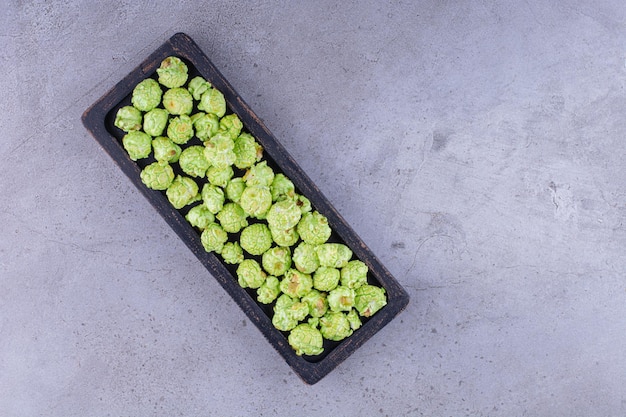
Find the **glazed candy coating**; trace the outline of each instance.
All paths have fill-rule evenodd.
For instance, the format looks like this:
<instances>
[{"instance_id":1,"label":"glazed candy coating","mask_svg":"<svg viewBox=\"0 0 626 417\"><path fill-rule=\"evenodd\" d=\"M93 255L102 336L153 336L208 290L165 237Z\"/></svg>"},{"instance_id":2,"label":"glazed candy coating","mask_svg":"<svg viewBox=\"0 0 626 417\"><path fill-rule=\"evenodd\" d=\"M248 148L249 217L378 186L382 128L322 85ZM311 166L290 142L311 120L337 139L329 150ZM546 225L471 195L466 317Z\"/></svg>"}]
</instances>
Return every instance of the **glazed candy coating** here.
<instances>
[{"instance_id":1,"label":"glazed candy coating","mask_svg":"<svg viewBox=\"0 0 626 417\"><path fill-rule=\"evenodd\" d=\"M158 82L169 88L181 87L186 83L188 76L188 66L178 57L171 56L166 58L161 62L160 66L156 71L158 75Z\"/></svg>"},{"instance_id":2,"label":"glazed candy coating","mask_svg":"<svg viewBox=\"0 0 626 417\"><path fill-rule=\"evenodd\" d=\"M217 213L216 217L225 231L229 233L237 233L244 227L248 226L247 215L239 205L239 204L231 202L224 205L222 209Z\"/></svg>"},{"instance_id":3,"label":"glazed candy coating","mask_svg":"<svg viewBox=\"0 0 626 417\"><path fill-rule=\"evenodd\" d=\"M219 119L216 115L208 113L197 113L191 117L196 137L204 142L208 140L218 132L219 124Z\"/></svg>"},{"instance_id":4,"label":"glazed candy coating","mask_svg":"<svg viewBox=\"0 0 626 417\"><path fill-rule=\"evenodd\" d=\"M225 187L225 191L227 198L234 202L239 202L242 194L246 187L244 180L240 177L236 177L231 179Z\"/></svg>"},{"instance_id":5,"label":"glazed candy coating","mask_svg":"<svg viewBox=\"0 0 626 417\"><path fill-rule=\"evenodd\" d=\"M362 323L358 313L357 312L353 307L346 315L346 319L347 318L350 324L350 327L354 330L356 330L361 327Z\"/></svg>"},{"instance_id":6,"label":"glazed candy coating","mask_svg":"<svg viewBox=\"0 0 626 417\"><path fill-rule=\"evenodd\" d=\"M209 168L209 164L204 155L204 147L195 145L192 145L184 149L180 155L178 163L183 172L193 177L205 177L207 169Z\"/></svg>"},{"instance_id":7,"label":"glazed candy coating","mask_svg":"<svg viewBox=\"0 0 626 417\"><path fill-rule=\"evenodd\" d=\"M292 329L297 325L299 321L303 320L308 314L309 309L307 304L286 294L281 294L277 299L274 308L274 315L272 319L272 322L277 329L284 331L288 331Z\"/></svg>"},{"instance_id":8,"label":"glazed candy coating","mask_svg":"<svg viewBox=\"0 0 626 417\"><path fill-rule=\"evenodd\" d=\"M178 175L167 189L166 194L170 202L176 209L180 209L198 199L198 186L194 180L188 177Z\"/></svg>"},{"instance_id":9,"label":"glazed candy coating","mask_svg":"<svg viewBox=\"0 0 626 417\"><path fill-rule=\"evenodd\" d=\"M234 141L240 135L243 125L241 121L236 114L232 113L233 114L226 115L221 118L219 122L219 130L224 132L230 136Z\"/></svg>"},{"instance_id":10,"label":"glazed candy coating","mask_svg":"<svg viewBox=\"0 0 626 417\"><path fill-rule=\"evenodd\" d=\"M273 247L263 253L262 258L262 263L263 267L270 275L279 276L283 275L291 266L291 252L289 248L285 247Z\"/></svg>"},{"instance_id":11,"label":"glazed candy coating","mask_svg":"<svg viewBox=\"0 0 626 417\"><path fill-rule=\"evenodd\" d=\"M234 141L234 150L236 157L234 164L238 169L245 169L250 167L260 160L263 153L263 149L249 133L241 133Z\"/></svg>"},{"instance_id":12,"label":"glazed candy coating","mask_svg":"<svg viewBox=\"0 0 626 417\"><path fill-rule=\"evenodd\" d=\"M301 301L306 302L309 307L309 314L311 317L318 318L323 316L327 312L328 308L328 304L326 294L322 292L312 289L306 294L301 298Z\"/></svg>"},{"instance_id":13,"label":"glazed candy coating","mask_svg":"<svg viewBox=\"0 0 626 417\"><path fill-rule=\"evenodd\" d=\"M295 298L301 297L307 294L312 288L312 279L310 275L301 272L296 269L291 268L285 273L280 285L280 288L283 293Z\"/></svg>"},{"instance_id":14,"label":"glazed candy coating","mask_svg":"<svg viewBox=\"0 0 626 417\"><path fill-rule=\"evenodd\" d=\"M294 199L286 198L273 204L270 208L267 214L266 219L270 227L270 228L278 230L286 230L295 227L301 219L301 212Z\"/></svg>"},{"instance_id":15,"label":"glazed candy coating","mask_svg":"<svg viewBox=\"0 0 626 417\"><path fill-rule=\"evenodd\" d=\"M243 209L252 217L260 219L264 218L270 209L272 204L271 197L271 193L268 187L258 186L247 186L242 193L239 202Z\"/></svg>"},{"instance_id":16,"label":"glazed candy coating","mask_svg":"<svg viewBox=\"0 0 626 417\"><path fill-rule=\"evenodd\" d=\"M332 311L349 311L355 304L355 290L345 287L339 286L329 292L327 298L329 306Z\"/></svg>"},{"instance_id":17,"label":"glazed candy coating","mask_svg":"<svg viewBox=\"0 0 626 417\"><path fill-rule=\"evenodd\" d=\"M134 131L142 129L142 115L141 111L136 108L132 106L124 106L117 111L116 116L114 121L114 125L120 129L126 132Z\"/></svg>"},{"instance_id":18,"label":"glazed candy coating","mask_svg":"<svg viewBox=\"0 0 626 417\"><path fill-rule=\"evenodd\" d=\"M364 285L356 289L355 294L356 294L354 306L361 316L365 317L369 317L375 313L387 304L387 301L384 288L371 285Z\"/></svg>"},{"instance_id":19,"label":"glazed candy coating","mask_svg":"<svg viewBox=\"0 0 626 417\"><path fill-rule=\"evenodd\" d=\"M299 236L295 228L288 229L284 230L280 229L270 228L271 233L274 241L278 246L290 247L296 244L299 238Z\"/></svg>"},{"instance_id":20,"label":"glazed candy coating","mask_svg":"<svg viewBox=\"0 0 626 417\"><path fill-rule=\"evenodd\" d=\"M277 298L280 293L280 289L279 286L280 282L276 276L268 275L264 283L258 288L257 293L257 301L258 301L264 304L269 304L273 302Z\"/></svg>"},{"instance_id":21,"label":"glazed candy coating","mask_svg":"<svg viewBox=\"0 0 626 417\"><path fill-rule=\"evenodd\" d=\"M217 186L224 188L227 186L230 180L233 176L234 172L231 166L223 167L210 166L206 172L206 176L210 183Z\"/></svg>"},{"instance_id":22,"label":"glazed candy coating","mask_svg":"<svg viewBox=\"0 0 626 417\"><path fill-rule=\"evenodd\" d=\"M195 100L200 100L203 94L207 91L212 87L210 83L206 80L200 76L197 76L190 80L188 85L188 89L191 94Z\"/></svg>"},{"instance_id":23,"label":"glazed candy coating","mask_svg":"<svg viewBox=\"0 0 626 417\"><path fill-rule=\"evenodd\" d=\"M173 88L166 91L163 95L163 106L171 115L189 115L193 109L193 98L187 89L183 88Z\"/></svg>"},{"instance_id":24,"label":"glazed candy coating","mask_svg":"<svg viewBox=\"0 0 626 417\"><path fill-rule=\"evenodd\" d=\"M211 223L204 229L201 235L201 241L205 250L209 252L221 253L225 244L228 239L227 233L223 230L221 226L216 223Z\"/></svg>"},{"instance_id":25,"label":"glazed candy coating","mask_svg":"<svg viewBox=\"0 0 626 417\"><path fill-rule=\"evenodd\" d=\"M139 159L147 158L150 154L152 149L152 140L149 135L141 131L133 130L124 135L122 139L123 146L127 152L131 160L135 161Z\"/></svg>"},{"instance_id":26,"label":"glazed candy coating","mask_svg":"<svg viewBox=\"0 0 626 417\"><path fill-rule=\"evenodd\" d=\"M313 276L313 287L318 290L323 291L330 291L337 287L339 283L340 279L340 272L338 269L330 267L322 266L318 267Z\"/></svg>"},{"instance_id":27,"label":"glazed candy coating","mask_svg":"<svg viewBox=\"0 0 626 417\"><path fill-rule=\"evenodd\" d=\"M244 258L243 250L237 242L226 242L221 252L221 256L225 263L230 264L238 264L242 262Z\"/></svg>"},{"instance_id":28,"label":"glazed candy coating","mask_svg":"<svg viewBox=\"0 0 626 417\"><path fill-rule=\"evenodd\" d=\"M295 195L295 187L292 181L288 177L281 173L275 174L275 176L270 186L273 201L281 200L286 198L289 199L294 199Z\"/></svg>"},{"instance_id":29,"label":"glazed candy coating","mask_svg":"<svg viewBox=\"0 0 626 417\"><path fill-rule=\"evenodd\" d=\"M233 164L236 158L234 150L234 141L227 135L222 132L219 132L205 143L205 156L212 166L224 168Z\"/></svg>"},{"instance_id":30,"label":"glazed candy coating","mask_svg":"<svg viewBox=\"0 0 626 417\"><path fill-rule=\"evenodd\" d=\"M211 113L215 115L220 118L224 116L226 112L226 102L223 94L218 90L214 88L209 88L202 96L200 102L198 105L198 109L207 113Z\"/></svg>"},{"instance_id":31,"label":"glazed candy coating","mask_svg":"<svg viewBox=\"0 0 626 417\"><path fill-rule=\"evenodd\" d=\"M257 289L263 284L267 276L257 261L253 259L244 259L239 265L236 271L239 283L242 288L250 288Z\"/></svg>"},{"instance_id":32,"label":"glazed candy coating","mask_svg":"<svg viewBox=\"0 0 626 417\"><path fill-rule=\"evenodd\" d=\"M348 319L345 314L340 312L330 311L325 314L319 321L321 334L324 338L335 341L339 341L344 339L352 334L353 330Z\"/></svg>"},{"instance_id":33,"label":"glazed candy coating","mask_svg":"<svg viewBox=\"0 0 626 417\"><path fill-rule=\"evenodd\" d=\"M363 285L367 284L367 278L368 268L366 264L359 260L352 260L347 263L341 270L341 285L349 288L356 289Z\"/></svg>"},{"instance_id":34,"label":"glazed candy coating","mask_svg":"<svg viewBox=\"0 0 626 417\"><path fill-rule=\"evenodd\" d=\"M215 216L208 209L205 205L200 204L191 208L186 215L186 219L192 226L196 227L201 230L204 230L207 226L215 221Z\"/></svg>"},{"instance_id":35,"label":"glazed candy coating","mask_svg":"<svg viewBox=\"0 0 626 417\"><path fill-rule=\"evenodd\" d=\"M144 132L154 137L161 136L163 133L168 123L169 114L166 110L159 108L154 108L146 113L143 117L143 128Z\"/></svg>"},{"instance_id":36,"label":"glazed candy coating","mask_svg":"<svg viewBox=\"0 0 626 417\"><path fill-rule=\"evenodd\" d=\"M292 329L288 337L288 341L290 345L295 351L297 355L318 355L323 352L323 337L319 330L312 326L306 323L296 325L296 327Z\"/></svg>"},{"instance_id":37,"label":"glazed candy coating","mask_svg":"<svg viewBox=\"0 0 626 417\"><path fill-rule=\"evenodd\" d=\"M181 144L185 144L194 136L193 124L190 117L187 115L180 115L182 116L175 117L170 120L167 129L167 135L174 143Z\"/></svg>"},{"instance_id":38,"label":"glazed candy coating","mask_svg":"<svg viewBox=\"0 0 626 417\"><path fill-rule=\"evenodd\" d=\"M301 272L308 274L313 273L319 266L319 261L315 250L315 246L310 244L306 242L301 242L294 250L292 259L297 269Z\"/></svg>"},{"instance_id":39,"label":"glazed candy coating","mask_svg":"<svg viewBox=\"0 0 626 417\"><path fill-rule=\"evenodd\" d=\"M160 104L163 92L158 82L154 79L148 78L139 83L133 90L131 101L134 107L145 112L152 110Z\"/></svg>"},{"instance_id":40,"label":"glazed candy coating","mask_svg":"<svg viewBox=\"0 0 626 417\"><path fill-rule=\"evenodd\" d=\"M241 231L240 240L240 244L245 251L252 255L261 255L271 247L272 243L272 236L267 226L262 223L255 223L246 227Z\"/></svg>"},{"instance_id":41,"label":"glazed candy coating","mask_svg":"<svg viewBox=\"0 0 626 417\"><path fill-rule=\"evenodd\" d=\"M315 210L313 213L305 213L298 224L297 229L301 239L313 245L319 245L325 243L333 232L328 224L327 218Z\"/></svg>"},{"instance_id":42,"label":"glazed candy coating","mask_svg":"<svg viewBox=\"0 0 626 417\"><path fill-rule=\"evenodd\" d=\"M264 186L269 188L273 180L275 175L271 167L268 166L266 161L262 161L252 166L251 166L243 177L246 182L246 185L251 186Z\"/></svg>"},{"instance_id":43,"label":"glazed candy coating","mask_svg":"<svg viewBox=\"0 0 626 417\"><path fill-rule=\"evenodd\" d=\"M165 163L156 162L146 166L140 173L140 177L143 183L149 188L156 190L166 190L174 180L175 176L173 169L169 164Z\"/></svg>"},{"instance_id":44,"label":"glazed candy coating","mask_svg":"<svg viewBox=\"0 0 626 417\"><path fill-rule=\"evenodd\" d=\"M217 214L222 208L225 200L224 192L221 188L208 183L203 186L201 193L201 196L204 204L213 214Z\"/></svg>"},{"instance_id":45,"label":"glazed candy coating","mask_svg":"<svg viewBox=\"0 0 626 417\"><path fill-rule=\"evenodd\" d=\"M337 268L342 268L348 264L354 253L346 245L339 243L325 243L316 247L316 250L321 267L322 266Z\"/></svg>"}]
</instances>

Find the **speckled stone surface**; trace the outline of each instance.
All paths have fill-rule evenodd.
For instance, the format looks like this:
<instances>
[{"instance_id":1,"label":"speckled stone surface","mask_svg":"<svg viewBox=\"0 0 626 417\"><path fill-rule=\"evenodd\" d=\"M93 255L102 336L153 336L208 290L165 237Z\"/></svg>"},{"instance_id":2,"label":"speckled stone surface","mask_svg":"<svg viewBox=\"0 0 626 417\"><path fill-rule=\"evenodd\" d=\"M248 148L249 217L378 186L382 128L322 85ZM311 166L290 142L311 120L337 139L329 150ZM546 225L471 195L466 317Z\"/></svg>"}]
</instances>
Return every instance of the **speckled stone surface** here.
<instances>
[{"instance_id":1,"label":"speckled stone surface","mask_svg":"<svg viewBox=\"0 0 626 417\"><path fill-rule=\"evenodd\" d=\"M88 2L71 0L7 2L0 16L1 91L0 272L0 416L367 416L574 416L618 416L626 414L626 254L626 6L620 1L443 2L439 1L285 2L176 1ZM304 385L81 125L82 112L177 31L191 36L412 297L408 308L323 380L312 386Z\"/></svg>"}]
</instances>

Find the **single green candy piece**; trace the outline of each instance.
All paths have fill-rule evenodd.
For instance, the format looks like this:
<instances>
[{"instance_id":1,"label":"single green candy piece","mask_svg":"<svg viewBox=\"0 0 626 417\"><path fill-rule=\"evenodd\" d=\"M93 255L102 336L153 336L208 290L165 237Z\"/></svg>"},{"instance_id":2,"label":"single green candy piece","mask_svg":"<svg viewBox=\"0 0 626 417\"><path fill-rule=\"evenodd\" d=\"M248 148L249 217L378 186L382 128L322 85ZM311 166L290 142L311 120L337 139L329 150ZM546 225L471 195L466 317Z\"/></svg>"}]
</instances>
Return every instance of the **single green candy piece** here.
<instances>
[{"instance_id":1,"label":"single green candy piece","mask_svg":"<svg viewBox=\"0 0 626 417\"><path fill-rule=\"evenodd\" d=\"M313 287L318 290L327 292L333 290L338 286L340 279L340 271L335 268L323 266L320 266L315 272L313 276Z\"/></svg>"},{"instance_id":2,"label":"single green candy piece","mask_svg":"<svg viewBox=\"0 0 626 417\"><path fill-rule=\"evenodd\" d=\"M224 205L223 207L216 216L224 230L229 233L237 233L244 227L248 226L247 216L243 209L236 203L231 202Z\"/></svg>"},{"instance_id":3,"label":"single green candy piece","mask_svg":"<svg viewBox=\"0 0 626 417\"><path fill-rule=\"evenodd\" d=\"M168 88L182 87L186 83L188 76L188 66L178 57L171 56L166 58L161 62L160 66L156 71L158 75L158 82Z\"/></svg>"},{"instance_id":4,"label":"single green candy piece","mask_svg":"<svg viewBox=\"0 0 626 417\"><path fill-rule=\"evenodd\" d=\"M320 245L326 242L329 238L332 232L328 222L327 218L315 210L314 212L303 214L301 219L297 226L297 230L302 240L313 245Z\"/></svg>"},{"instance_id":5,"label":"single green candy piece","mask_svg":"<svg viewBox=\"0 0 626 417\"><path fill-rule=\"evenodd\" d=\"M219 130L223 131L226 133L234 140L239 136L242 129L243 125L241 121L236 114L232 114L226 115L220 119L219 126Z\"/></svg>"},{"instance_id":6,"label":"single green candy piece","mask_svg":"<svg viewBox=\"0 0 626 417\"><path fill-rule=\"evenodd\" d=\"M296 244L299 238L298 234L295 227L293 228L284 230L280 229L270 228L271 233L274 241L278 246L290 247Z\"/></svg>"},{"instance_id":7,"label":"single green candy piece","mask_svg":"<svg viewBox=\"0 0 626 417\"><path fill-rule=\"evenodd\" d=\"M272 318L272 323L275 328L282 331L291 331L294 327L298 325L298 321L284 311L275 312Z\"/></svg>"},{"instance_id":8,"label":"single green candy piece","mask_svg":"<svg viewBox=\"0 0 626 417\"><path fill-rule=\"evenodd\" d=\"M324 243L316 247L316 250L321 267L322 266L337 268L342 268L348 264L353 255L353 253L348 246L340 243Z\"/></svg>"},{"instance_id":9,"label":"single green candy piece","mask_svg":"<svg viewBox=\"0 0 626 417\"><path fill-rule=\"evenodd\" d=\"M281 200L286 198L293 200L295 196L295 187L292 181L282 173L275 174L275 176L270 186L273 201ZM295 200L293 204L296 204Z\"/></svg>"},{"instance_id":10,"label":"single green candy piece","mask_svg":"<svg viewBox=\"0 0 626 417\"><path fill-rule=\"evenodd\" d=\"M136 108L132 106L124 106L117 111L116 116L114 121L114 125L125 132L140 130L142 127L142 115L141 111Z\"/></svg>"},{"instance_id":11,"label":"single green candy piece","mask_svg":"<svg viewBox=\"0 0 626 417\"><path fill-rule=\"evenodd\" d=\"M203 187L201 193L202 200L204 205L208 208L211 213L216 214L222 209L224 204L225 198L223 190L219 187L206 183Z\"/></svg>"},{"instance_id":12,"label":"single green candy piece","mask_svg":"<svg viewBox=\"0 0 626 417\"><path fill-rule=\"evenodd\" d=\"M302 214L306 213L311 212L312 208L310 201L310 200L302 195L296 195L296 203L300 209Z\"/></svg>"},{"instance_id":13,"label":"single green candy piece","mask_svg":"<svg viewBox=\"0 0 626 417\"><path fill-rule=\"evenodd\" d=\"M205 142L207 141L218 132L219 124L219 120L217 116L213 114L209 113L200 113L193 116L197 116L195 117L192 116L193 125L196 135L201 141Z\"/></svg>"},{"instance_id":14,"label":"single green candy piece","mask_svg":"<svg viewBox=\"0 0 626 417\"><path fill-rule=\"evenodd\" d=\"M157 161L170 163L177 162L181 153L181 147L173 142L168 138L163 136L159 136L152 140L152 147L154 152L154 156Z\"/></svg>"},{"instance_id":15,"label":"single green candy piece","mask_svg":"<svg viewBox=\"0 0 626 417\"><path fill-rule=\"evenodd\" d=\"M301 242L294 250L292 258L296 268L301 272L308 274L314 273L319 266L319 261L315 250L315 246L306 242Z\"/></svg>"},{"instance_id":16,"label":"single green candy piece","mask_svg":"<svg viewBox=\"0 0 626 417\"><path fill-rule=\"evenodd\" d=\"M275 175L272 168L268 166L266 161L262 161L249 168L243 178L246 182L246 186L263 186L269 188L273 180ZM270 194L271 197L271 191Z\"/></svg>"},{"instance_id":17,"label":"single green candy piece","mask_svg":"<svg viewBox=\"0 0 626 417\"><path fill-rule=\"evenodd\" d=\"M350 336L353 332L348 319L344 313L330 311L320 318L320 332L324 338L335 341L340 341Z\"/></svg>"},{"instance_id":18,"label":"single green candy piece","mask_svg":"<svg viewBox=\"0 0 626 417\"><path fill-rule=\"evenodd\" d=\"M267 214L266 219L271 229L282 230L291 229L297 225L301 218L301 212L294 199L286 198L273 204L270 208Z\"/></svg>"},{"instance_id":19,"label":"single green candy piece","mask_svg":"<svg viewBox=\"0 0 626 417\"><path fill-rule=\"evenodd\" d=\"M145 112L149 111L155 108L160 104L163 92L157 81L151 78L149 78L142 81L133 89L131 101L134 107Z\"/></svg>"},{"instance_id":20,"label":"single green candy piece","mask_svg":"<svg viewBox=\"0 0 626 417\"><path fill-rule=\"evenodd\" d=\"M190 209L185 217L188 222L193 226L203 231L207 226L215 221L215 216L208 209L205 205L201 204L195 206Z\"/></svg>"},{"instance_id":21,"label":"single green candy piece","mask_svg":"<svg viewBox=\"0 0 626 417\"><path fill-rule=\"evenodd\" d=\"M262 223L256 223L246 227L241 231L240 242L241 247L247 252L252 255L261 255L271 247L272 243L272 236L267 226Z\"/></svg>"},{"instance_id":22,"label":"single green candy piece","mask_svg":"<svg viewBox=\"0 0 626 417\"><path fill-rule=\"evenodd\" d=\"M207 91L212 87L210 83L206 80L200 76L197 76L190 80L188 85L188 89L192 95L195 100L200 100L203 94Z\"/></svg>"},{"instance_id":23,"label":"single green candy piece","mask_svg":"<svg viewBox=\"0 0 626 417\"><path fill-rule=\"evenodd\" d=\"M154 108L146 113L143 118L143 128L144 132L154 137L161 136L166 128L168 122L169 114L166 110L159 108Z\"/></svg>"},{"instance_id":24,"label":"single green candy piece","mask_svg":"<svg viewBox=\"0 0 626 417\"><path fill-rule=\"evenodd\" d=\"M223 168L232 165L236 158L234 151L234 142L229 136L219 131L217 134L205 142L205 156L213 166Z\"/></svg>"},{"instance_id":25,"label":"single green candy piece","mask_svg":"<svg viewBox=\"0 0 626 417\"><path fill-rule=\"evenodd\" d=\"M278 297L274 306L274 316L283 315L287 318L289 323L292 324L291 328L295 327L297 323L305 318L308 314L309 309L307 304L301 301L297 298L293 298L286 294L283 294ZM291 330L289 329L279 329L282 330Z\"/></svg>"},{"instance_id":26,"label":"single green candy piece","mask_svg":"<svg viewBox=\"0 0 626 417\"><path fill-rule=\"evenodd\" d=\"M244 256L243 251L238 242L226 242L221 252L221 256L225 263L230 264L239 264L244 260Z\"/></svg>"},{"instance_id":27,"label":"single green candy piece","mask_svg":"<svg viewBox=\"0 0 626 417\"><path fill-rule=\"evenodd\" d=\"M246 169L252 166L262 158L263 153L263 149L260 144L257 143L252 135L244 132L239 135L234 141L234 150L236 157L234 164L238 169Z\"/></svg>"},{"instance_id":28,"label":"single green candy piece","mask_svg":"<svg viewBox=\"0 0 626 417\"><path fill-rule=\"evenodd\" d=\"M291 253L289 247L273 247L263 253L262 258L262 267L270 274L276 276L282 276L291 266Z\"/></svg>"},{"instance_id":29,"label":"single green candy piece","mask_svg":"<svg viewBox=\"0 0 626 417\"><path fill-rule=\"evenodd\" d=\"M349 288L356 289L363 285L367 284L367 278L368 268L366 264L359 260L352 260L347 263L341 270L341 285Z\"/></svg>"},{"instance_id":30,"label":"single green candy piece","mask_svg":"<svg viewBox=\"0 0 626 417\"><path fill-rule=\"evenodd\" d=\"M201 146L193 145L184 149L180 155L179 162L180 167L184 173L193 177L205 177L207 169L209 168L209 164L204 155L204 148Z\"/></svg>"},{"instance_id":31,"label":"single green candy piece","mask_svg":"<svg viewBox=\"0 0 626 417\"><path fill-rule=\"evenodd\" d=\"M355 301L354 306L361 316L365 317L369 317L378 311L387 304L387 300L384 288L367 284L360 287L355 290Z\"/></svg>"},{"instance_id":32,"label":"single green candy piece","mask_svg":"<svg viewBox=\"0 0 626 417\"><path fill-rule=\"evenodd\" d=\"M301 272L296 269L291 268L285 273L280 285L280 288L283 293L295 298L299 298L307 294L312 288L312 279L310 275Z\"/></svg>"},{"instance_id":33,"label":"single green candy piece","mask_svg":"<svg viewBox=\"0 0 626 417\"><path fill-rule=\"evenodd\" d=\"M226 197L230 200L238 203L242 194L246 187L243 178L239 177L235 178L232 178L228 183L225 188Z\"/></svg>"},{"instance_id":34,"label":"single green candy piece","mask_svg":"<svg viewBox=\"0 0 626 417\"><path fill-rule=\"evenodd\" d=\"M353 308L345 315L348 320L352 329L352 330L356 330L362 326L362 322L356 310Z\"/></svg>"},{"instance_id":35,"label":"single green candy piece","mask_svg":"<svg viewBox=\"0 0 626 417\"><path fill-rule=\"evenodd\" d=\"M177 175L166 191L166 195L171 204L177 209L180 209L189 204L198 200L199 195L198 192L198 186L194 180L185 176Z\"/></svg>"},{"instance_id":36,"label":"single green candy piece","mask_svg":"<svg viewBox=\"0 0 626 417\"><path fill-rule=\"evenodd\" d=\"M298 356L305 355L313 356L321 354L323 351L323 338L321 332L307 323L298 324L294 329L292 329L288 337L288 342Z\"/></svg>"},{"instance_id":37,"label":"single green candy piece","mask_svg":"<svg viewBox=\"0 0 626 417\"><path fill-rule=\"evenodd\" d=\"M332 311L349 311L355 304L355 290L350 288L341 286L337 286L337 287L329 292L327 298L329 306Z\"/></svg>"},{"instance_id":38,"label":"single green candy piece","mask_svg":"<svg viewBox=\"0 0 626 417\"><path fill-rule=\"evenodd\" d=\"M264 304L269 304L273 302L277 298L280 293L280 289L279 286L280 282L276 276L268 275L264 283L258 288L257 293L257 301Z\"/></svg>"},{"instance_id":39,"label":"single green candy piece","mask_svg":"<svg viewBox=\"0 0 626 417\"><path fill-rule=\"evenodd\" d=\"M209 252L221 253L228 238L227 233L223 230L221 226L216 223L211 223L202 231L201 238L201 242L205 250Z\"/></svg>"},{"instance_id":40,"label":"single green candy piece","mask_svg":"<svg viewBox=\"0 0 626 417\"><path fill-rule=\"evenodd\" d=\"M193 98L189 92L189 91L184 88L172 88L163 93L163 106L170 114L177 115L189 115L193 109Z\"/></svg>"},{"instance_id":41,"label":"single green candy piece","mask_svg":"<svg viewBox=\"0 0 626 417\"><path fill-rule=\"evenodd\" d=\"M175 177L174 171L170 165L166 163L155 162L148 165L141 171L140 176L143 183L149 188L156 190L166 190L172 183Z\"/></svg>"},{"instance_id":42,"label":"single green candy piece","mask_svg":"<svg viewBox=\"0 0 626 417\"><path fill-rule=\"evenodd\" d=\"M266 279L266 275L257 261L253 259L244 259L239 265L236 271L239 285L243 288L251 288L256 289L262 286Z\"/></svg>"},{"instance_id":43,"label":"single green candy piece","mask_svg":"<svg viewBox=\"0 0 626 417\"><path fill-rule=\"evenodd\" d=\"M171 119L167 128L167 136L174 142L178 144L185 144L194 136L193 124L190 117L187 115L181 115Z\"/></svg>"},{"instance_id":44,"label":"single green candy piece","mask_svg":"<svg viewBox=\"0 0 626 417\"><path fill-rule=\"evenodd\" d=\"M318 318L323 316L327 312L328 308L328 304L325 293L312 289L306 294L301 298L301 301L306 302L309 308L309 314L311 317Z\"/></svg>"},{"instance_id":45,"label":"single green candy piece","mask_svg":"<svg viewBox=\"0 0 626 417\"><path fill-rule=\"evenodd\" d=\"M206 173L207 178L211 184L224 188L225 188L234 174L234 172L231 166L222 167L210 166Z\"/></svg>"},{"instance_id":46,"label":"single green candy piece","mask_svg":"<svg viewBox=\"0 0 626 417\"><path fill-rule=\"evenodd\" d=\"M211 113L215 115L220 118L224 116L226 112L226 101L224 95L218 90L214 88L210 88L202 94L200 101L198 105L198 109L207 113Z\"/></svg>"},{"instance_id":47,"label":"single green candy piece","mask_svg":"<svg viewBox=\"0 0 626 417\"><path fill-rule=\"evenodd\" d=\"M150 154L152 149L152 138L147 134L141 131L133 130L124 135L122 139L123 146L127 152L131 160L135 161L139 159L147 158Z\"/></svg>"},{"instance_id":48,"label":"single green candy piece","mask_svg":"<svg viewBox=\"0 0 626 417\"><path fill-rule=\"evenodd\" d=\"M265 218L272 205L271 194L268 187L258 186L247 186L242 193L240 198L239 203L249 216L259 219Z\"/></svg>"}]
</instances>

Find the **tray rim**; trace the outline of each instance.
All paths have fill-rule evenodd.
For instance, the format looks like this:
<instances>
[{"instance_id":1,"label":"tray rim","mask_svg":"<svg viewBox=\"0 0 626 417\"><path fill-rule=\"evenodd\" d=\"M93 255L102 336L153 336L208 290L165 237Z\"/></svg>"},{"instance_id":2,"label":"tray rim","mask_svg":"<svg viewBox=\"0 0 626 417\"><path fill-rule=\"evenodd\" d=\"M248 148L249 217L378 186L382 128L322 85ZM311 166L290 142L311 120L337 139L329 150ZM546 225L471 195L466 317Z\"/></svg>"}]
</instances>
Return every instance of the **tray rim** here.
<instances>
[{"instance_id":1,"label":"tray rim","mask_svg":"<svg viewBox=\"0 0 626 417\"><path fill-rule=\"evenodd\" d=\"M184 33L178 31L145 59L134 69L85 111L81 118L84 126L153 206L210 273L226 291L299 377L307 384L315 384L334 369L364 343L384 327L408 305L409 295L337 211L291 156L191 38ZM367 264L374 277L387 292L388 304L368 320L359 330L343 341L322 359L316 362L311 362L295 354L283 334L272 326L271 321L262 309L237 282L216 255L203 250L198 234L177 210L171 207L160 191L150 190L141 183L139 166L131 160L117 139L107 130L105 119L108 113L126 97L139 80L152 75L162 60L169 55L178 55L194 65L197 71L223 93L230 109L240 117L245 127L263 146L264 150L312 203L316 209L326 216L335 233L352 249L356 256Z\"/></svg>"}]
</instances>

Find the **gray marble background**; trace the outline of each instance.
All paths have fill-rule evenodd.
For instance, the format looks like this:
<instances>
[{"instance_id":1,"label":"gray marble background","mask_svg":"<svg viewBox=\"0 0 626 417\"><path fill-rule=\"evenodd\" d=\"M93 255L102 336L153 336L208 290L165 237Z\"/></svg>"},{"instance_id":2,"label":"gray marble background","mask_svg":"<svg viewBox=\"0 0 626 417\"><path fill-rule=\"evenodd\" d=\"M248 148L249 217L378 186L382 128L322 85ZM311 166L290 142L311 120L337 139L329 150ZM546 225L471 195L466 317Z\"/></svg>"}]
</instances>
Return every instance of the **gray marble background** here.
<instances>
[{"instance_id":1,"label":"gray marble background","mask_svg":"<svg viewBox=\"0 0 626 417\"><path fill-rule=\"evenodd\" d=\"M626 5L621 1L280 1L104 1L5 1L0 18L0 127L0 164L0 416L463 416L617 416L626 415ZM409 308L315 386L305 386L89 134L79 121L83 111L177 31L191 36L411 295Z\"/></svg>"}]
</instances>

